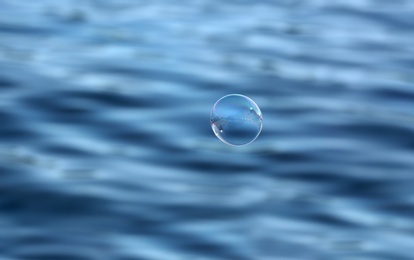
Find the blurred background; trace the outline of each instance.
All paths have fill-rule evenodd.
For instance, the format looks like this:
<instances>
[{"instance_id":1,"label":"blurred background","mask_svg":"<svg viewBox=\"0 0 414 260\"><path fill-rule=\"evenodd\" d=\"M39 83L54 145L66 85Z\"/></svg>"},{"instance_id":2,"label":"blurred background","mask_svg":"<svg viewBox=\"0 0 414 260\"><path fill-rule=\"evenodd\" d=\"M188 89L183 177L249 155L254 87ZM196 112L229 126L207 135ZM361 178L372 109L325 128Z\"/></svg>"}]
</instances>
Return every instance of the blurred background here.
<instances>
[{"instance_id":1,"label":"blurred background","mask_svg":"<svg viewBox=\"0 0 414 260\"><path fill-rule=\"evenodd\" d=\"M113 260L331 260L414 259L414 0L256 0L175 0L45 0L31 1L1 0L0 9L0 260ZM258 139L248 146L235 148L224 144L215 137L209 123L210 109L219 98L232 92L249 96L262 108L265 126Z\"/></svg>"}]
</instances>

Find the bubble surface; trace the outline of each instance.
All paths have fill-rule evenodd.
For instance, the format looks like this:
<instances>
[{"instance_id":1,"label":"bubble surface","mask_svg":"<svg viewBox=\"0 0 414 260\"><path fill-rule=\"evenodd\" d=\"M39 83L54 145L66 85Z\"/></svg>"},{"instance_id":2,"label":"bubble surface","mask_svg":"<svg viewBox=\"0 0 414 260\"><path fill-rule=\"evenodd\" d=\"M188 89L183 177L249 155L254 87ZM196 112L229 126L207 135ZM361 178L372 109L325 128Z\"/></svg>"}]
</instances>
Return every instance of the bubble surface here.
<instances>
[{"instance_id":1,"label":"bubble surface","mask_svg":"<svg viewBox=\"0 0 414 260\"><path fill-rule=\"evenodd\" d=\"M248 144L254 141L259 135L262 129L263 121L261 110L254 101L246 96L238 94L230 94L221 98L215 103L211 112L210 120L212 129L216 136L223 142L230 145L239 146Z\"/></svg>"}]
</instances>

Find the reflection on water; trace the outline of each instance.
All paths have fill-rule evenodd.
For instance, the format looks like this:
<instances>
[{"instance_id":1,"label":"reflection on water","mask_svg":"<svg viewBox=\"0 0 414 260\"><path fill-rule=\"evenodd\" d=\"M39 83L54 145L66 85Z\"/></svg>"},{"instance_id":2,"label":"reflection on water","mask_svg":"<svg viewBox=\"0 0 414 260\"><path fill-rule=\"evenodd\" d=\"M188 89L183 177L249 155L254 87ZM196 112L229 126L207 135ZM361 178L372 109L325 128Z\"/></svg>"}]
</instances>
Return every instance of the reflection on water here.
<instances>
[{"instance_id":1,"label":"reflection on water","mask_svg":"<svg viewBox=\"0 0 414 260\"><path fill-rule=\"evenodd\" d=\"M0 259L113 259L196 260L341 259L411 259L414 242L413 150L414 146L414 49L413 45L414 3L410 1L318 1L205 1L74 1L19 1L5 0L0 3L0 170ZM259 103L266 121L261 135L254 143L244 147L227 146L214 137L209 124L210 108L217 99L229 93L242 93Z\"/></svg>"}]
</instances>

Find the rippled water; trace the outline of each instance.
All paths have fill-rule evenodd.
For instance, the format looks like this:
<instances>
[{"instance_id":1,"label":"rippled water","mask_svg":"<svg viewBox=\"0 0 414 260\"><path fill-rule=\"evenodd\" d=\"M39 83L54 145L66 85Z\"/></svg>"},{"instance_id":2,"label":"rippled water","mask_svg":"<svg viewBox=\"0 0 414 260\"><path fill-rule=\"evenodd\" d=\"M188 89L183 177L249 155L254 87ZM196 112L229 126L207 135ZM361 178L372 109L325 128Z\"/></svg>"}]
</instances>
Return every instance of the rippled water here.
<instances>
[{"instance_id":1,"label":"rippled water","mask_svg":"<svg viewBox=\"0 0 414 260\"><path fill-rule=\"evenodd\" d=\"M22 259L57 260L61 259L230 260L344 259L413 259L414 237L414 1L337 0L247 1L243 0L151 1L104 0L100 1L26 1L2 0L0 7L0 259ZM263 131L255 142L245 147L231 147L220 142L210 129L209 113L216 99L230 93L239 93L251 97L261 107L265 120Z\"/></svg>"}]
</instances>

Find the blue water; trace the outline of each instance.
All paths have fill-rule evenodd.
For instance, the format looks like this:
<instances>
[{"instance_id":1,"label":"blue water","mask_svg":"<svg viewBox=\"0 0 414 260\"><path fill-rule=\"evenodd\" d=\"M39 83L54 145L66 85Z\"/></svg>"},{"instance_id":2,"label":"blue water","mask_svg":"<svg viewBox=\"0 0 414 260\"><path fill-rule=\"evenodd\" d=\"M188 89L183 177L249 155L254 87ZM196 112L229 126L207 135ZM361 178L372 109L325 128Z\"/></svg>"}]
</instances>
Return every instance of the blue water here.
<instances>
[{"instance_id":1,"label":"blue water","mask_svg":"<svg viewBox=\"0 0 414 260\"><path fill-rule=\"evenodd\" d=\"M30 1L2 0L0 7L0 260L81 260L85 259L148 260L393 260L414 259L414 1L344 0L329 1L317 0L248 1L244 0L152 1L110 0L93 1L49 0ZM260 106L264 119L264 130L254 143L243 147L232 147L224 144L213 135L209 120L210 108L220 97L232 93L247 95Z\"/></svg>"}]
</instances>

